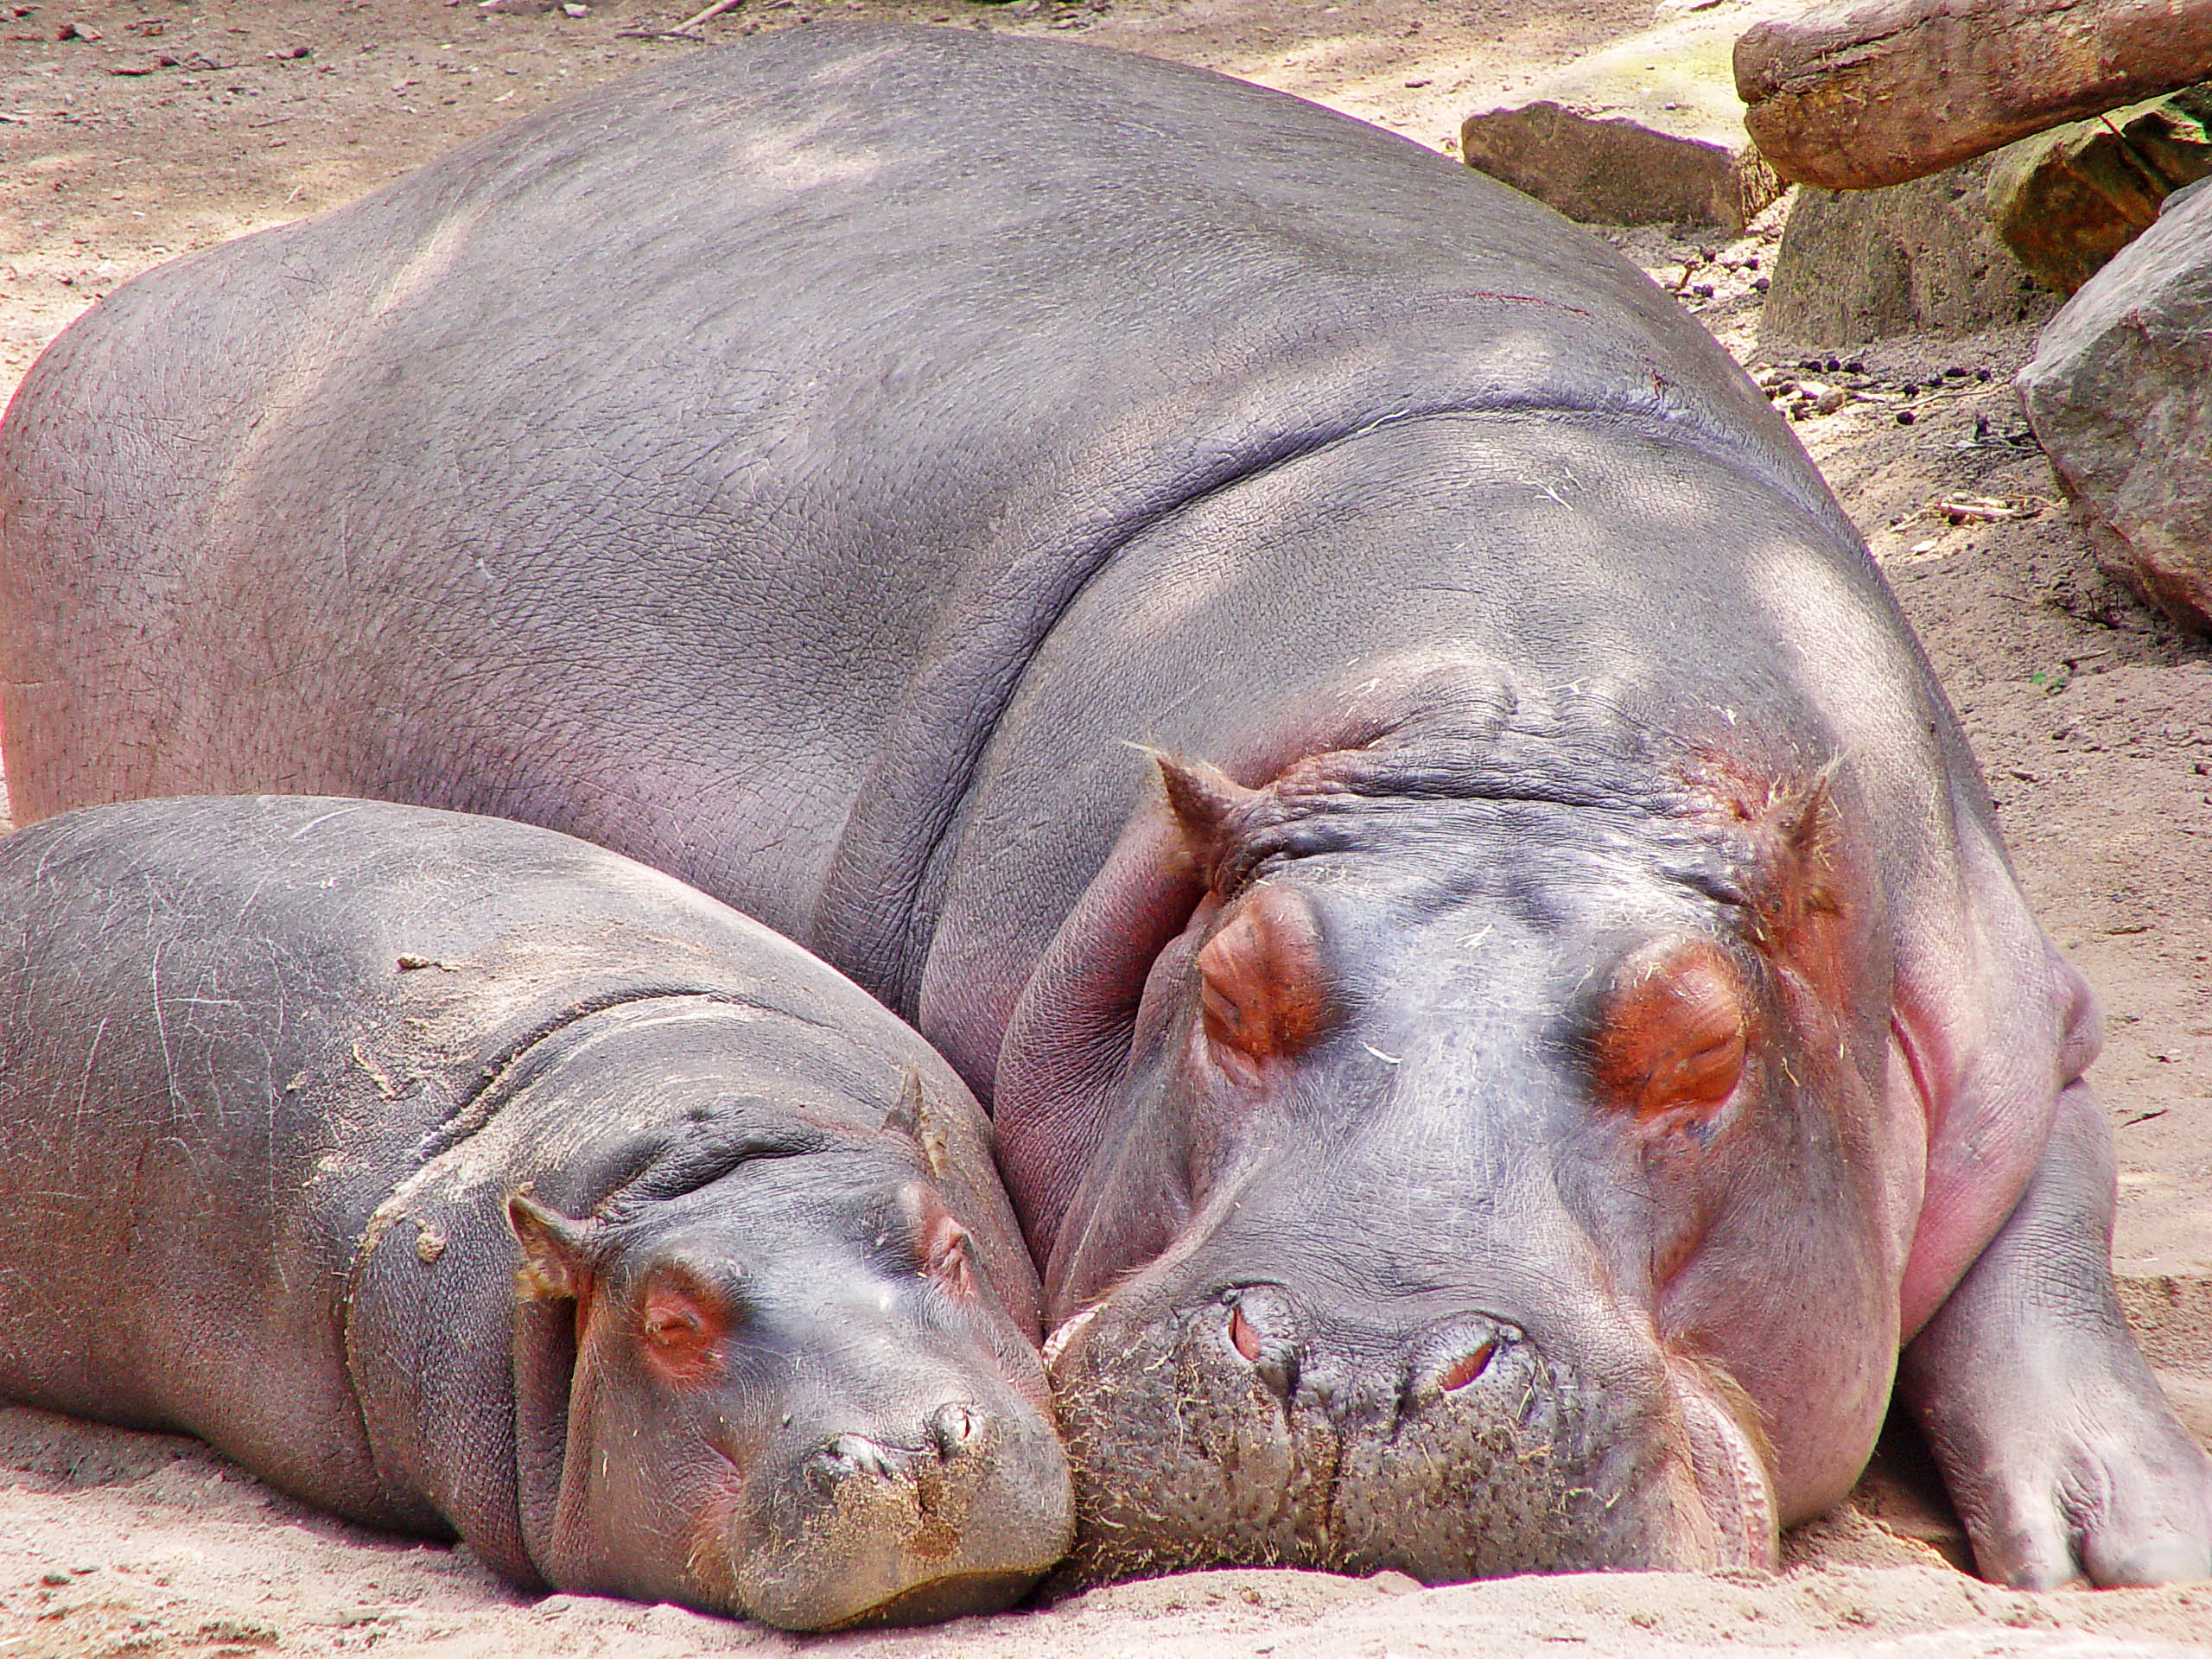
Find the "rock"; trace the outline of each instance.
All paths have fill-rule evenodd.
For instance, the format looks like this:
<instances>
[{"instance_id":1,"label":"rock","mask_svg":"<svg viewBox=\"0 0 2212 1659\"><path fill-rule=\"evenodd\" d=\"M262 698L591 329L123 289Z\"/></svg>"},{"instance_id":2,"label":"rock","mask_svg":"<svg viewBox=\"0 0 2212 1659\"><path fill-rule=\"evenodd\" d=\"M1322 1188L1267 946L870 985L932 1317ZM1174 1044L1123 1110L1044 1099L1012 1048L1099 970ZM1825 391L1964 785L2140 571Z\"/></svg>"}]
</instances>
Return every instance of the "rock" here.
<instances>
[{"instance_id":1,"label":"rock","mask_svg":"<svg viewBox=\"0 0 2212 1659\"><path fill-rule=\"evenodd\" d=\"M2082 512L2092 548L2105 566L2192 630L2212 633L2212 178L2169 195L2158 220L2117 254L2075 293L2044 330L2034 358L2015 380L2028 418L2063 485Z\"/></svg>"},{"instance_id":2,"label":"rock","mask_svg":"<svg viewBox=\"0 0 2212 1659\"><path fill-rule=\"evenodd\" d=\"M2029 271L2052 290L2070 296L2124 246L2157 219L2161 204L2171 191L2212 174L2212 83L2120 109L2097 120L2060 127L2010 146L1997 156L1988 180L1986 211L1999 234Z\"/></svg>"},{"instance_id":3,"label":"rock","mask_svg":"<svg viewBox=\"0 0 2212 1659\"><path fill-rule=\"evenodd\" d=\"M1912 331L1955 334L2027 319L2048 302L1996 236L1983 211L1984 183L1991 162L1986 157L1904 184L1874 190L1837 192L1801 186L1789 212L1759 329L1760 340L1836 348Z\"/></svg>"},{"instance_id":4,"label":"rock","mask_svg":"<svg viewBox=\"0 0 2212 1659\"><path fill-rule=\"evenodd\" d=\"M1783 188L1745 132L1730 65L1734 38L1748 22L1774 10L1774 5L1718 0L1678 20L1616 43L1546 75L1510 99L1467 115L1461 127L1461 156L1465 162L1577 219L1628 224L1688 222L1718 224L1736 233Z\"/></svg>"}]
</instances>

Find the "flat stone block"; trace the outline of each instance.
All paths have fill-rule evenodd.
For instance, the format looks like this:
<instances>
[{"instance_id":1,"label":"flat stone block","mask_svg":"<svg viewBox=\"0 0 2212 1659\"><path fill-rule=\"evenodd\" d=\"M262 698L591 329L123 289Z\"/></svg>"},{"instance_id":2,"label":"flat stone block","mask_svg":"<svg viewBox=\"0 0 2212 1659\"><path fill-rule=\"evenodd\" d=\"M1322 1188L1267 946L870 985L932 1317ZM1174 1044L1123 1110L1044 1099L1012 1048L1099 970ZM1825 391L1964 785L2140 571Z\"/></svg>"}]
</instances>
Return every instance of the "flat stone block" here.
<instances>
[{"instance_id":1,"label":"flat stone block","mask_svg":"<svg viewBox=\"0 0 2212 1659\"><path fill-rule=\"evenodd\" d=\"M1576 219L1612 223L1712 223L1737 232L1783 188L1745 132L1730 60L1736 35L1754 19L1777 9L1723 2L1569 63L1511 99L1470 113L1460 129L1463 160Z\"/></svg>"}]
</instances>

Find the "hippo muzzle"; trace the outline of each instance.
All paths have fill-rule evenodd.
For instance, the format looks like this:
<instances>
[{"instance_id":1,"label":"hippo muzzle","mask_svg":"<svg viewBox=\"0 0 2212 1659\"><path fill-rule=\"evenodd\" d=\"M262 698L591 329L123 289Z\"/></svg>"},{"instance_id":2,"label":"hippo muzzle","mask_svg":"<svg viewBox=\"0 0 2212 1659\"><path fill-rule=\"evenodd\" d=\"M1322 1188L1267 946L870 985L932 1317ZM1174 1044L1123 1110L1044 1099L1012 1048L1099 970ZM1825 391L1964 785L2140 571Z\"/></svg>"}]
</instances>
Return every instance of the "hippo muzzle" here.
<instances>
[{"instance_id":1,"label":"hippo muzzle","mask_svg":"<svg viewBox=\"0 0 2212 1659\"><path fill-rule=\"evenodd\" d=\"M1028 1588L1049 1564L1035 1541L1065 1537L1068 1524L1064 1453L1037 1416L949 1399L903 1427L839 1431L772 1464L748 1499L743 1529L754 1543L741 1555L735 1586L746 1605L769 1622L799 1630L925 1622L1002 1608Z\"/></svg>"},{"instance_id":2,"label":"hippo muzzle","mask_svg":"<svg viewBox=\"0 0 2212 1659\"><path fill-rule=\"evenodd\" d=\"M1543 1290L1553 1306L1572 1300L1599 1316L1577 1321L1490 1313L1505 1300L1471 1292L1444 1296L1301 1275L1302 1282L1222 1282L1223 1255L1252 1256L1233 1247L1207 1262L1135 1283L1060 1327L1048 1349L1083 1520L1073 1575L1105 1578L1227 1562L1272 1562L1358 1573L1395 1567L1431 1584L1531 1571L1771 1567L1776 1556L1776 1512L1755 1427L1725 1379L1663 1354L1653 1337L1554 1279Z\"/></svg>"}]
</instances>

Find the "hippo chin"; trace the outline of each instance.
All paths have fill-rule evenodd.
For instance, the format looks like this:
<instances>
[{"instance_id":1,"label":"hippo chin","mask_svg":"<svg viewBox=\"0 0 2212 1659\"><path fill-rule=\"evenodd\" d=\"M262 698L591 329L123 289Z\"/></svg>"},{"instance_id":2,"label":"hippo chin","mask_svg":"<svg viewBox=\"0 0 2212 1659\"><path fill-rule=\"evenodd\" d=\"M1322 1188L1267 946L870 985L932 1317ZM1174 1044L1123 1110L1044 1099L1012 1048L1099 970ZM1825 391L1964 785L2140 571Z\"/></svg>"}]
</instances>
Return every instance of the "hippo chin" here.
<instances>
[{"instance_id":1,"label":"hippo chin","mask_svg":"<svg viewBox=\"0 0 2212 1659\"><path fill-rule=\"evenodd\" d=\"M677 60L550 110L334 212L204 251L126 283L48 348L0 424L0 672L8 776L24 817L127 796L276 787L417 801L547 823L662 868L810 948L905 1015L989 1106L1007 1193L1046 1281L1092 1570L1283 1559L1454 1576L1522 1567L1766 1561L1775 1531L1840 1498L1866 1460L1897 1376L1992 1575L2029 1585L2212 1573L2212 1474L2133 1348L2109 1277L2112 1139L2087 1082L2097 1015L2026 909L1964 736L1860 538L1768 401L1679 304L1584 231L1415 144L1278 93L1147 58L965 30L814 26Z\"/></svg>"},{"instance_id":2,"label":"hippo chin","mask_svg":"<svg viewBox=\"0 0 2212 1659\"><path fill-rule=\"evenodd\" d=\"M983 1611L1011 1602L1063 1553L1071 1532L1069 1481L1033 1342L1037 1292L971 1098L927 1048L864 995L791 944L664 876L560 835L506 823L374 803L305 798L152 801L64 815L0 841L0 1395L113 1421L192 1431L298 1497L373 1525L461 1538L517 1583L678 1602L804 1630Z\"/></svg>"}]
</instances>

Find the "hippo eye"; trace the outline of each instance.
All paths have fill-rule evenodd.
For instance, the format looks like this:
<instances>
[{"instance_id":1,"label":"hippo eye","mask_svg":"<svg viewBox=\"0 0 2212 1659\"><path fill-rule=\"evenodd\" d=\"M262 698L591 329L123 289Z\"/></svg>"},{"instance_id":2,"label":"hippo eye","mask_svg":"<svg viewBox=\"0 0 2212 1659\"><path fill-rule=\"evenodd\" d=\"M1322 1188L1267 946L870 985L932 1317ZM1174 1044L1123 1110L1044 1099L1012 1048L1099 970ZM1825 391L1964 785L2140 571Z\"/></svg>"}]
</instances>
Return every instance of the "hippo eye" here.
<instances>
[{"instance_id":1,"label":"hippo eye","mask_svg":"<svg viewBox=\"0 0 2212 1659\"><path fill-rule=\"evenodd\" d=\"M1686 1113L1695 1127L1713 1116L1736 1092L1745 1066L1751 1036L1751 1018L1733 967L1720 949L1706 940L1680 940L1634 955L1616 973L1600 1004L1593 1046L1595 1080L1603 1102L1630 1112L1638 1123L1679 1121Z\"/></svg>"},{"instance_id":2,"label":"hippo eye","mask_svg":"<svg viewBox=\"0 0 2212 1659\"><path fill-rule=\"evenodd\" d=\"M704 1332L705 1322L697 1311L690 1308L653 1307L645 1315L644 1330L646 1339L663 1348L672 1349L696 1344Z\"/></svg>"},{"instance_id":3,"label":"hippo eye","mask_svg":"<svg viewBox=\"0 0 2212 1659\"><path fill-rule=\"evenodd\" d=\"M972 1240L967 1230L948 1215L940 1218L930 1230L923 1243L923 1273L944 1284L963 1295L972 1289Z\"/></svg>"},{"instance_id":4,"label":"hippo eye","mask_svg":"<svg viewBox=\"0 0 2212 1659\"><path fill-rule=\"evenodd\" d=\"M1196 957L1199 1024L1214 1055L1245 1082L1257 1081L1271 1063L1296 1058L1325 1035L1334 1018L1318 920L1309 902L1292 888L1262 884L1244 898Z\"/></svg>"},{"instance_id":5,"label":"hippo eye","mask_svg":"<svg viewBox=\"0 0 2212 1659\"><path fill-rule=\"evenodd\" d=\"M734 1323L734 1313L727 1297L715 1287L677 1269L661 1269L652 1275L645 1288L639 1316L639 1330L648 1367L670 1386L684 1387L710 1382L721 1374L721 1344Z\"/></svg>"}]
</instances>

